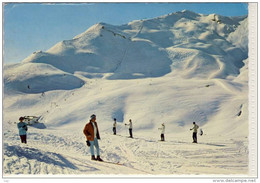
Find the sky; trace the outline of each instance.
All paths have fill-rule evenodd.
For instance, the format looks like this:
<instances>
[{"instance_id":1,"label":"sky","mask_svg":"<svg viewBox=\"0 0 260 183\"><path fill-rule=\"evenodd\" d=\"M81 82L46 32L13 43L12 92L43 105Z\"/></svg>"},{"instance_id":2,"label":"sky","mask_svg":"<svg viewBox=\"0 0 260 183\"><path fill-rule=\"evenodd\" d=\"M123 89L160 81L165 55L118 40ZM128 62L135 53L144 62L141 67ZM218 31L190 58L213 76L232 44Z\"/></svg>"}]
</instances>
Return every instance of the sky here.
<instances>
[{"instance_id":1,"label":"sky","mask_svg":"<svg viewBox=\"0 0 260 183\"><path fill-rule=\"evenodd\" d=\"M112 2L108 3L55 3L5 3L3 9L3 64L17 63L20 62L34 52L39 50L46 51L57 43L64 40L69 40L88 29L88 28L97 23L102 22L114 25L120 25L125 24L134 20L153 18L175 12L184 10L184 9L203 14L210 14L214 13L226 16L242 16L248 14L248 3L140 3L119 3Z\"/></svg>"}]
</instances>

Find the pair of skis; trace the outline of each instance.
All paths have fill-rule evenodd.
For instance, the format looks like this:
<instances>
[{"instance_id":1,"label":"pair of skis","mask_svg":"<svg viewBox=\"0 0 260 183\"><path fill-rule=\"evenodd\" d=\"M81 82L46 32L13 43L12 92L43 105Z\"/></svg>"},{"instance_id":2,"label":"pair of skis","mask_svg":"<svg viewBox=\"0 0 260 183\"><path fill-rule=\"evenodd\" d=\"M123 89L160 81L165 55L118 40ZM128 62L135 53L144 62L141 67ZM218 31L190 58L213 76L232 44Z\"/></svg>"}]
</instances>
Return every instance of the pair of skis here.
<instances>
[{"instance_id":1,"label":"pair of skis","mask_svg":"<svg viewBox=\"0 0 260 183\"><path fill-rule=\"evenodd\" d=\"M100 161L100 162L105 163L117 165L123 166L125 164L123 164L119 162L113 162L102 160L104 161Z\"/></svg>"}]
</instances>

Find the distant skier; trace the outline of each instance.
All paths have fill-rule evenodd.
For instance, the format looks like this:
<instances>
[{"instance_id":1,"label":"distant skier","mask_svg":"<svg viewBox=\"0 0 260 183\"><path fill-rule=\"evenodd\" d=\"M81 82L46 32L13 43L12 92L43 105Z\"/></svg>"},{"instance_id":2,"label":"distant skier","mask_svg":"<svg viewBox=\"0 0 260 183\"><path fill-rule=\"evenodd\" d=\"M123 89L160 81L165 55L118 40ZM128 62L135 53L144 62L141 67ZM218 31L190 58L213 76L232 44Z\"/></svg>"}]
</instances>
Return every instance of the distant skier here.
<instances>
[{"instance_id":1,"label":"distant skier","mask_svg":"<svg viewBox=\"0 0 260 183\"><path fill-rule=\"evenodd\" d=\"M96 120L96 116L94 113L90 118L90 122L85 125L83 132L85 135L87 139L87 145L90 146L91 156L91 160L103 161L100 157L100 152L99 148L98 139L100 139L100 137L98 127ZM95 146L97 154L97 158L95 158L94 150L94 146Z\"/></svg>"},{"instance_id":2,"label":"distant skier","mask_svg":"<svg viewBox=\"0 0 260 183\"><path fill-rule=\"evenodd\" d=\"M132 124L132 120L130 118L129 123L130 124L124 124L129 126L129 130L130 138L133 138L132 131L133 125Z\"/></svg>"},{"instance_id":3,"label":"distant skier","mask_svg":"<svg viewBox=\"0 0 260 183\"><path fill-rule=\"evenodd\" d=\"M116 134L116 129L117 123L116 122L116 118L114 118L113 128L113 132L115 136Z\"/></svg>"},{"instance_id":4,"label":"distant skier","mask_svg":"<svg viewBox=\"0 0 260 183\"><path fill-rule=\"evenodd\" d=\"M157 129L161 130L161 141L165 141L164 132L165 134L165 125L166 124L162 123L162 127Z\"/></svg>"},{"instance_id":5,"label":"distant skier","mask_svg":"<svg viewBox=\"0 0 260 183\"><path fill-rule=\"evenodd\" d=\"M193 143L197 143L197 131L199 127L194 121L193 124L194 125L193 128L189 129L192 130L193 130Z\"/></svg>"},{"instance_id":6,"label":"distant skier","mask_svg":"<svg viewBox=\"0 0 260 183\"><path fill-rule=\"evenodd\" d=\"M21 141L21 143L25 143L26 145L27 141L27 132L28 128L26 123L22 122L24 121L24 117L20 117L19 120L20 121L17 125L17 126L19 130L19 134Z\"/></svg>"}]
</instances>

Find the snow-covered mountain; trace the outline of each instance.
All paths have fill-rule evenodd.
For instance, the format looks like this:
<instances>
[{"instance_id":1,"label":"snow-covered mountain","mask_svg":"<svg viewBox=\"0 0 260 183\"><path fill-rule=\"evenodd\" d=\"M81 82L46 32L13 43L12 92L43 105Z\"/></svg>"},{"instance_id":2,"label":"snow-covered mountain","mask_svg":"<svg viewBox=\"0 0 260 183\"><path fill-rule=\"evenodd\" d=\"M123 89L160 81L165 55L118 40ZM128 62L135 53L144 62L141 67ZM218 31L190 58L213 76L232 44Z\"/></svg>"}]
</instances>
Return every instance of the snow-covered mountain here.
<instances>
[{"instance_id":1,"label":"snow-covered mountain","mask_svg":"<svg viewBox=\"0 0 260 183\"><path fill-rule=\"evenodd\" d=\"M93 73L112 73L110 79L128 79L164 76L172 71L172 65L180 61L179 54L180 52L190 57L180 64L189 72L185 73L188 77L219 78L224 78L229 75L237 75L240 69L243 65L243 59L247 58L246 40L245 40L247 29L243 28L247 26L247 22L242 22L242 28L244 38L237 40L235 30L239 31L238 27L243 19L225 17L213 15L201 15L188 11L184 11L153 19L134 21L126 25L118 26L114 26L103 23L99 23L93 26L83 33L70 40L63 41L58 43L45 52L40 51L34 53L21 62L24 63L47 63L65 72L74 73L78 71ZM241 44L237 41L244 40ZM203 72L199 71L202 67ZM211 20L215 18L215 21Z\"/></svg>"},{"instance_id":2,"label":"snow-covered mountain","mask_svg":"<svg viewBox=\"0 0 260 183\"><path fill-rule=\"evenodd\" d=\"M204 15L185 10L152 19L136 20L124 25L116 26L103 23L98 23L72 39L59 42L47 51L36 51L20 63L4 66L4 174L64 174L68 173L81 174L162 174L247 174L248 168L247 148L248 122L248 26L247 17L226 17L214 14ZM101 146L103 158L125 163L124 169L111 166L103 168L98 164L91 165L88 150L84 143L83 127L92 113L96 114L103 141ZM29 129L28 140L31 145L24 148L19 145L19 139L15 123L18 118L26 115L42 116L40 122L44 124L45 128L33 127ZM190 128L195 120L205 133L199 140L204 145L195 147L188 143L191 139ZM163 121L166 125L166 139L170 140L164 145L158 143L156 139L160 136L158 129ZM134 122L134 136L138 138L122 140L128 135L124 123L130 119ZM118 132L121 136L116 137L112 135L112 120L115 116L119 120ZM19 169L24 163L38 167L39 168ZM82 167L77 162L88 161L86 166ZM206 156L201 154L201 150L212 155ZM34 157L39 154L48 159ZM193 168L201 165L200 171ZM165 167L165 156L168 160ZM19 160L22 156L23 162ZM198 161L193 160L197 157Z\"/></svg>"}]
</instances>

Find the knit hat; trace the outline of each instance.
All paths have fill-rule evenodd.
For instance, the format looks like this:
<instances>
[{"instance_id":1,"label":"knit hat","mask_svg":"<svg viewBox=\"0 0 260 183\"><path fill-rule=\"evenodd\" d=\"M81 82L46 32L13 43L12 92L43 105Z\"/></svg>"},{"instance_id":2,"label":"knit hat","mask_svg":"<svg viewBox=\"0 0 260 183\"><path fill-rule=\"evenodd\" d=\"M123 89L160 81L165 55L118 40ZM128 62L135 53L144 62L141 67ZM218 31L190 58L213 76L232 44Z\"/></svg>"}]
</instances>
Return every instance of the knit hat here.
<instances>
[{"instance_id":1,"label":"knit hat","mask_svg":"<svg viewBox=\"0 0 260 183\"><path fill-rule=\"evenodd\" d=\"M93 114L90 116L90 119L94 119L96 116L97 115Z\"/></svg>"},{"instance_id":2,"label":"knit hat","mask_svg":"<svg viewBox=\"0 0 260 183\"><path fill-rule=\"evenodd\" d=\"M24 117L20 117L19 120L24 120Z\"/></svg>"}]
</instances>

